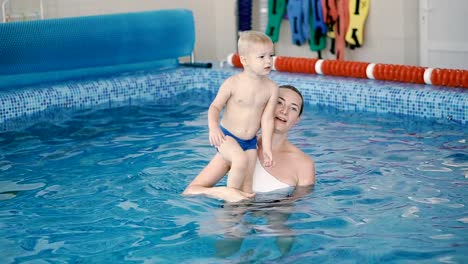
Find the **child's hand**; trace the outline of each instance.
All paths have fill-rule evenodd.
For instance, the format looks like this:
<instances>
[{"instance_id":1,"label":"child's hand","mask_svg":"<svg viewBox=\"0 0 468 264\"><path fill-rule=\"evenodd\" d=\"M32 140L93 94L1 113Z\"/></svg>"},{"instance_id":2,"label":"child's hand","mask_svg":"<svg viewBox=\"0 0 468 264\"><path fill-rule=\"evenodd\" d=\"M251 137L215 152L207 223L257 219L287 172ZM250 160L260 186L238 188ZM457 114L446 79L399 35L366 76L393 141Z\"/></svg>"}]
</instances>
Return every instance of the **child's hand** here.
<instances>
[{"instance_id":1,"label":"child's hand","mask_svg":"<svg viewBox=\"0 0 468 264\"><path fill-rule=\"evenodd\" d=\"M224 134L219 127L215 129L211 129L209 132L209 139L211 146L219 147L224 140L225 135Z\"/></svg>"},{"instance_id":2,"label":"child's hand","mask_svg":"<svg viewBox=\"0 0 468 264\"><path fill-rule=\"evenodd\" d=\"M272 153L269 151L265 151L264 149L263 154L263 165L266 167L270 167L274 165L274 162Z\"/></svg>"}]
</instances>

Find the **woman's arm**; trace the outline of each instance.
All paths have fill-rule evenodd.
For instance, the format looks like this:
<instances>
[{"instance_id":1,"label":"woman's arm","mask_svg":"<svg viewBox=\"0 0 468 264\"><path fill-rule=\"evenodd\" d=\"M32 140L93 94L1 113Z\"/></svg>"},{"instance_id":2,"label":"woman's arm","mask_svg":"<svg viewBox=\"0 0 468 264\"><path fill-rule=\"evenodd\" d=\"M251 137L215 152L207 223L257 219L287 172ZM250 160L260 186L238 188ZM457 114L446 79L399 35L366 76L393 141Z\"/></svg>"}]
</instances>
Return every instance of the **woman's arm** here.
<instances>
[{"instance_id":1,"label":"woman's arm","mask_svg":"<svg viewBox=\"0 0 468 264\"><path fill-rule=\"evenodd\" d=\"M212 159L207 166L204 167L202 171L198 174L186 188L183 193L185 195L190 195L203 194L208 189L212 187L225 176L229 169L229 164L222 157L219 153L217 153Z\"/></svg>"},{"instance_id":2,"label":"woman's arm","mask_svg":"<svg viewBox=\"0 0 468 264\"><path fill-rule=\"evenodd\" d=\"M255 196L255 194L246 193L237 189L232 188L224 186L208 187L194 186L189 193L184 192L184 195L204 195L213 198L226 201L227 202L238 202L244 200L249 199Z\"/></svg>"}]
</instances>

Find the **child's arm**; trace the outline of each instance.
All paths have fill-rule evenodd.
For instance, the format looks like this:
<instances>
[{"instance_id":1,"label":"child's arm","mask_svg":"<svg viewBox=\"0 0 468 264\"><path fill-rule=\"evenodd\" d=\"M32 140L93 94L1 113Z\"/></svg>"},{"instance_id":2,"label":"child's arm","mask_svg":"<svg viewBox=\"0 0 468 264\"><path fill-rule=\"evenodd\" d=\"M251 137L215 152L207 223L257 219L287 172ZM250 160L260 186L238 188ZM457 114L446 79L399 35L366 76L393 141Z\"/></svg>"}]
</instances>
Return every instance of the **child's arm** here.
<instances>
[{"instance_id":1,"label":"child's arm","mask_svg":"<svg viewBox=\"0 0 468 264\"><path fill-rule=\"evenodd\" d=\"M272 154L272 138L274 127L274 121L275 109L278 99L278 88L275 83L272 88L272 92L262 115L261 121L262 135L262 142L264 161L264 166L273 166L274 162Z\"/></svg>"},{"instance_id":2,"label":"child's arm","mask_svg":"<svg viewBox=\"0 0 468 264\"><path fill-rule=\"evenodd\" d=\"M215 98L211 104L208 111L208 116L209 136L210 144L215 146L219 146L224 139L224 133L220 130L219 122L220 114L223 108L226 104L231 95L229 81L231 79L227 79L220 87L217 94Z\"/></svg>"}]
</instances>

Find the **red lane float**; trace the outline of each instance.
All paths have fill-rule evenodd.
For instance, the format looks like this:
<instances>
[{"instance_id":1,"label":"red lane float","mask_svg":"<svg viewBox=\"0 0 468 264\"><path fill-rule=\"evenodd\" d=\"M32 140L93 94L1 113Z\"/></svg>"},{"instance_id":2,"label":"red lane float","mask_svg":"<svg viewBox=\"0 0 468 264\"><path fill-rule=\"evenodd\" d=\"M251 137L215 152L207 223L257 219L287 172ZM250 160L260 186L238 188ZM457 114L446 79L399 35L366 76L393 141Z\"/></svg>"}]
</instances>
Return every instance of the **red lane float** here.
<instances>
[{"instance_id":1,"label":"red lane float","mask_svg":"<svg viewBox=\"0 0 468 264\"><path fill-rule=\"evenodd\" d=\"M376 64L373 70L373 76L378 80L394 81L414 83L424 84L425 82L424 77L424 73L427 68L415 66L402 65L386 64Z\"/></svg>"},{"instance_id":2,"label":"red lane float","mask_svg":"<svg viewBox=\"0 0 468 264\"><path fill-rule=\"evenodd\" d=\"M321 70L322 74L326 75L337 76L345 76L357 78L367 78L366 70L367 66L371 63L360 62L348 61L328 60L324 60L321 64Z\"/></svg>"},{"instance_id":3,"label":"red lane float","mask_svg":"<svg viewBox=\"0 0 468 264\"><path fill-rule=\"evenodd\" d=\"M239 68L243 68L242 64L241 64L239 55L236 53L234 54L232 54L228 55L227 62L232 66L234 66Z\"/></svg>"},{"instance_id":4,"label":"red lane float","mask_svg":"<svg viewBox=\"0 0 468 264\"><path fill-rule=\"evenodd\" d=\"M294 57L285 57L279 56L274 59L274 69L278 71L304 73L316 74L315 68L315 64L317 60L318 59L313 59Z\"/></svg>"},{"instance_id":5,"label":"red lane float","mask_svg":"<svg viewBox=\"0 0 468 264\"><path fill-rule=\"evenodd\" d=\"M375 79L379 80L403 82L421 84L429 84L442 86L459 87L468 88L468 70L456 69L427 68L425 67L404 65L392 64L388 64L332 60L321 60L313 58L292 57L276 56L273 61L273 69L278 71L285 72L320 74L334 76ZM242 67L238 54L230 54L226 60L231 66Z\"/></svg>"},{"instance_id":6,"label":"red lane float","mask_svg":"<svg viewBox=\"0 0 468 264\"><path fill-rule=\"evenodd\" d=\"M432 84L434 85L449 86L461 87L468 88L468 75L467 70L449 69L441 69L437 68L432 70L431 79L430 79Z\"/></svg>"}]
</instances>

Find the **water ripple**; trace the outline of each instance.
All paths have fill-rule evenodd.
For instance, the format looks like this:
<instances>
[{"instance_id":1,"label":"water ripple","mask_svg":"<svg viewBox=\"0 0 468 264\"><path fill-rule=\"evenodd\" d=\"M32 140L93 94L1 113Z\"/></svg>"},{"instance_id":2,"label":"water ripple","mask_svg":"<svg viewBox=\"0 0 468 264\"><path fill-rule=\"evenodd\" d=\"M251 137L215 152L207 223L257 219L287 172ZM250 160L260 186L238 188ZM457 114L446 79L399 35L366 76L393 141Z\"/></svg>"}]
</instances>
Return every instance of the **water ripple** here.
<instances>
[{"instance_id":1,"label":"water ripple","mask_svg":"<svg viewBox=\"0 0 468 264\"><path fill-rule=\"evenodd\" d=\"M407 198L409 199L416 202L428 204L437 204L446 203L450 201L449 199L433 197L427 198L421 198L411 197L411 196Z\"/></svg>"},{"instance_id":2,"label":"water ripple","mask_svg":"<svg viewBox=\"0 0 468 264\"><path fill-rule=\"evenodd\" d=\"M16 192L21 191L25 191L37 189L42 187L45 186L45 183L24 183L24 184L16 182L11 181L7 180L9 181L0 181L0 193Z\"/></svg>"},{"instance_id":3,"label":"water ripple","mask_svg":"<svg viewBox=\"0 0 468 264\"><path fill-rule=\"evenodd\" d=\"M42 123L22 131L0 133L0 197L2 205L0 212L0 262L91 262L99 263L131 261L139 262L196 263L227 263L241 261L256 263L311 263L355 262L360 263L400 262L465 262L467 219L466 211L467 161L465 136L459 126L434 124L425 120L404 122L401 118L353 113L325 112L309 106L301 121L293 130L290 140L316 160L317 185L298 200L289 199L261 203L251 202L233 205L205 197L186 197L180 194L217 151L209 146L206 122L206 107L192 104L194 97L187 97L184 104L135 106L100 110L85 110L58 123ZM233 237L243 240L232 256L224 259L216 258L216 246ZM282 243L292 245L288 254L281 255L278 245Z\"/></svg>"}]
</instances>

